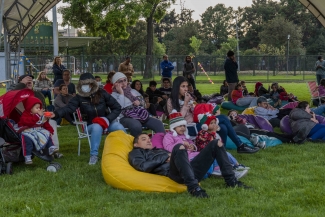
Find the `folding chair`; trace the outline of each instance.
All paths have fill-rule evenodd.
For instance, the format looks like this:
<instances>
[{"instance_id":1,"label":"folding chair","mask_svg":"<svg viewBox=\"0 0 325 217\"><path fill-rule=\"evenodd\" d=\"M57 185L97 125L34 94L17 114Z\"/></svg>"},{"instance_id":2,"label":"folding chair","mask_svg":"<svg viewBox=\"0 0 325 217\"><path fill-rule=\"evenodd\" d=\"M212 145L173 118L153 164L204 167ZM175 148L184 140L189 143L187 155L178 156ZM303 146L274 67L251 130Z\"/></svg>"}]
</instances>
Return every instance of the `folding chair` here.
<instances>
[{"instance_id":1,"label":"folding chair","mask_svg":"<svg viewBox=\"0 0 325 217\"><path fill-rule=\"evenodd\" d=\"M318 87L316 81L309 81L308 80L307 85L311 98L311 105L313 104L313 100L315 99L319 100L319 106L321 103L321 95L320 97L319 92L317 88Z\"/></svg>"},{"instance_id":2,"label":"folding chair","mask_svg":"<svg viewBox=\"0 0 325 217\"><path fill-rule=\"evenodd\" d=\"M74 120L74 122L76 126L78 134L78 156L80 156L80 153L81 139L87 138L88 140L89 146L91 149L90 135L88 133L87 122L83 121L82 122L82 118L79 107L74 114L73 112Z\"/></svg>"}]
</instances>

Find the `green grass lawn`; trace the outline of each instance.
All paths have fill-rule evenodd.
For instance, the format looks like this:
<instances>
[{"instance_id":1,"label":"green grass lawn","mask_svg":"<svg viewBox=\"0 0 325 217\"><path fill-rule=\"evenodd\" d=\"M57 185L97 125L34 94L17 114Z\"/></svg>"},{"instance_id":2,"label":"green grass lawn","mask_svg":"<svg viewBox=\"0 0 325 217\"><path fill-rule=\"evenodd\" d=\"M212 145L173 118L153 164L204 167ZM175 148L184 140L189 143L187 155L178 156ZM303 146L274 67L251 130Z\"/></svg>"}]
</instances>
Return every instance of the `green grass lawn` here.
<instances>
[{"instance_id":1,"label":"green grass lawn","mask_svg":"<svg viewBox=\"0 0 325 217\"><path fill-rule=\"evenodd\" d=\"M254 186L254 190L232 189L226 189L222 179L211 178L201 182L201 186L206 190L210 197L209 199L199 199L193 198L187 193L176 194L166 193L154 193L130 192L114 189L106 184L102 176L100 163L94 166L88 166L89 154L89 147L85 139L82 143L81 156L77 157L77 133L74 126L64 126L58 129L60 142L60 150L65 156L57 161L61 163L63 167L58 173L50 173L45 170L47 163L35 157L33 165L14 164L14 175L0 175L0 184L2 203L0 203L0 216L124 216L264 216L324 216L325 208L323 204L325 188L323 174L325 174L324 159L324 144L307 143L303 145L286 144L264 150L252 155L238 154L234 151L229 151L235 156L239 162L251 167L249 174L242 179L247 185ZM306 84L302 83L281 83L289 92L293 92L302 100L309 100ZM198 87L203 94L218 92L220 84L198 84ZM249 91L253 91L253 84L247 84ZM0 89L0 95L4 93L4 89ZM103 147L102 143L100 153Z\"/></svg>"}]
</instances>

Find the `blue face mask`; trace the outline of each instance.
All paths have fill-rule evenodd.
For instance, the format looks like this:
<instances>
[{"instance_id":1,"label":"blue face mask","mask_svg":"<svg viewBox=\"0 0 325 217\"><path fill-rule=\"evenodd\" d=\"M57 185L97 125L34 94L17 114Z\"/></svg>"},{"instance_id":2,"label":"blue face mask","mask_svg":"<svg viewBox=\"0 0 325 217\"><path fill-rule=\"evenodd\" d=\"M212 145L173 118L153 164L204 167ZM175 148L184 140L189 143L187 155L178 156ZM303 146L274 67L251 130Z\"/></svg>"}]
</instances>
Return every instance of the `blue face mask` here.
<instances>
[{"instance_id":1,"label":"blue face mask","mask_svg":"<svg viewBox=\"0 0 325 217\"><path fill-rule=\"evenodd\" d=\"M91 89L89 85L83 85L82 84L81 89L84 93L88 93L92 90Z\"/></svg>"}]
</instances>

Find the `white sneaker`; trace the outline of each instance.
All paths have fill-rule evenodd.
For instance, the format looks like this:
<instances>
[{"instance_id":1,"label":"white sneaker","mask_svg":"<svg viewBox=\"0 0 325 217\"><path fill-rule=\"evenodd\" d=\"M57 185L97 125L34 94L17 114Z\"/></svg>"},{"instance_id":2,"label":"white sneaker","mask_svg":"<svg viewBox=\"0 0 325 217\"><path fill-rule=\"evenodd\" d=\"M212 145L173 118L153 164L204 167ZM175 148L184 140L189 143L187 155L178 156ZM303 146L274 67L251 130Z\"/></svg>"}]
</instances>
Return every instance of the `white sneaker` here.
<instances>
[{"instance_id":1,"label":"white sneaker","mask_svg":"<svg viewBox=\"0 0 325 217\"><path fill-rule=\"evenodd\" d=\"M238 165L233 166L234 170L239 171L248 170L251 168L249 167L248 167L242 164L238 164Z\"/></svg>"},{"instance_id":2,"label":"white sneaker","mask_svg":"<svg viewBox=\"0 0 325 217\"><path fill-rule=\"evenodd\" d=\"M89 165L95 165L97 163L98 159L98 157L94 155L92 156L91 156L89 161Z\"/></svg>"},{"instance_id":3,"label":"white sneaker","mask_svg":"<svg viewBox=\"0 0 325 217\"><path fill-rule=\"evenodd\" d=\"M24 157L25 159L25 164L32 164L33 162L31 158L31 155L28 155Z\"/></svg>"},{"instance_id":4,"label":"white sneaker","mask_svg":"<svg viewBox=\"0 0 325 217\"><path fill-rule=\"evenodd\" d=\"M264 141L260 141L262 142L259 142L255 145L261 149L265 149L266 147L266 142Z\"/></svg>"},{"instance_id":5,"label":"white sneaker","mask_svg":"<svg viewBox=\"0 0 325 217\"><path fill-rule=\"evenodd\" d=\"M222 177L222 174L220 170L214 170L211 174L212 176L217 177Z\"/></svg>"},{"instance_id":6,"label":"white sneaker","mask_svg":"<svg viewBox=\"0 0 325 217\"><path fill-rule=\"evenodd\" d=\"M235 176L237 180L238 180L243 177L248 173L248 170L244 170L242 171L233 171L235 172Z\"/></svg>"},{"instance_id":7,"label":"white sneaker","mask_svg":"<svg viewBox=\"0 0 325 217\"><path fill-rule=\"evenodd\" d=\"M59 150L56 146L53 146L49 147L49 155L53 155L53 154L58 152Z\"/></svg>"}]
</instances>

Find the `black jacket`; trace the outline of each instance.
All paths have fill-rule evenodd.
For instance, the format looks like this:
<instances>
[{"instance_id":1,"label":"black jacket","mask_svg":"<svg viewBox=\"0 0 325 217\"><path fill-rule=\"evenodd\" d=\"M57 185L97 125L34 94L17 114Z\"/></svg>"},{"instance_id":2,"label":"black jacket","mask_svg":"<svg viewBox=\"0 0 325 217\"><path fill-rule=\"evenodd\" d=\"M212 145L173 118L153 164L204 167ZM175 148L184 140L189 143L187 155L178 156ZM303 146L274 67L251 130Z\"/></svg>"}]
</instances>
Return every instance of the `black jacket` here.
<instances>
[{"instance_id":1,"label":"black jacket","mask_svg":"<svg viewBox=\"0 0 325 217\"><path fill-rule=\"evenodd\" d=\"M57 64L53 64L53 68L52 66L54 77L53 84L55 84L55 82L59 79L63 79L63 70L66 69L64 65L61 64L59 67Z\"/></svg>"},{"instance_id":2,"label":"black jacket","mask_svg":"<svg viewBox=\"0 0 325 217\"><path fill-rule=\"evenodd\" d=\"M166 94L165 93L157 89L154 91L151 90L149 86L146 90L146 94L150 95L149 96L149 100L152 104L153 102L155 97L163 97L161 96Z\"/></svg>"},{"instance_id":3,"label":"black jacket","mask_svg":"<svg viewBox=\"0 0 325 217\"><path fill-rule=\"evenodd\" d=\"M76 109L80 107L81 114L83 115L83 121L87 121L87 125L92 124L92 120L96 117L106 117L110 123L116 119L120 115L121 111L121 107L114 97L113 97L104 90L103 89L99 89L97 84L94 79L92 81L93 87L89 93L85 93L81 90L81 86L86 83L81 82L80 80L77 86L78 94L70 100L68 104L64 107L59 109L54 112L56 117L63 117L68 114L71 114L76 111ZM102 94L98 105L91 102L91 98L98 92Z\"/></svg>"},{"instance_id":4,"label":"black jacket","mask_svg":"<svg viewBox=\"0 0 325 217\"><path fill-rule=\"evenodd\" d=\"M232 60L233 59L227 58L224 64L225 73L226 77L226 81L229 83L238 83L239 81L237 72L238 66L237 62L235 62Z\"/></svg>"},{"instance_id":5,"label":"black jacket","mask_svg":"<svg viewBox=\"0 0 325 217\"><path fill-rule=\"evenodd\" d=\"M129 160L130 165L139 171L156 174L166 176L168 176L170 166L171 165L165 161L169 158L169 152L163 149L155 149L157 148L150 149L134 148L129 154L128 160Z\"/></svg>"}]
</instances>

